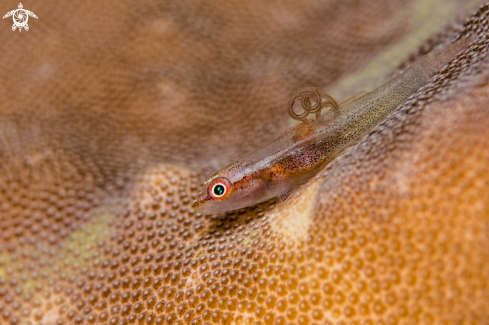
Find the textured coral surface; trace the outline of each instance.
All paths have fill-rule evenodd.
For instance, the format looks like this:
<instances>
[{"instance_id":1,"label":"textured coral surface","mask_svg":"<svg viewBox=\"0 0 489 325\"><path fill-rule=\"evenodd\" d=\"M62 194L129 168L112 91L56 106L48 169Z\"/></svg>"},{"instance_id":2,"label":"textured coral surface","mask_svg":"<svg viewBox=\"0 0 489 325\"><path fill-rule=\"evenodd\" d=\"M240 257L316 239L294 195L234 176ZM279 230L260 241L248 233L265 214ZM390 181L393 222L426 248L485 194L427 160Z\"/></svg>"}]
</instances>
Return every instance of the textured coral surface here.
<instances>
[{"instance_id":1,"label":"textured coral surface","mask_svg":"<svg viewBox=\"0 0 489 325\"><path fill-rule=\"evenodd\" d=\"M29 32L11 32L11 21L3 20L0 30L0 263L0 324L193 324L489 324L489 126L489 60L488 56L489 8L475 1L436 0L414 1L381 0L373 1L161 1L33 2L23 5L40 19L29 19ZM273 201L225 215L200 215L190 205L206 173L270 141L291 125L285 107L289 96L303 86L317 86L341 98L389 79L399 65L469 32L480 36L476 42L383 123L284 202ZM0 6L6 12L18 7L15 1L4 1Z\"/></svg>"}]
</instances>

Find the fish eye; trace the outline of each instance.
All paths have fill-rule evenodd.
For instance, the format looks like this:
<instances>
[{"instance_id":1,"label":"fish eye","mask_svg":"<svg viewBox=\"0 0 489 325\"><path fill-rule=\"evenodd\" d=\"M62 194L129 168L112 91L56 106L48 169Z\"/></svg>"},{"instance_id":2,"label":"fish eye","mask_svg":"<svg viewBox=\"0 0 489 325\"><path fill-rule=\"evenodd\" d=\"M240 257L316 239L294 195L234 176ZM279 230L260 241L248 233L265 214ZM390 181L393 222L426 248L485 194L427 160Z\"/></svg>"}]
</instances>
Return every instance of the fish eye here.
<instances>
[{"instance_id":1,"label":"fish eye","mask_svg":"<svg viewBox=\"0 0 489 325\"><path fill-rule=\"evenodd\" d=\"M225 186L222 184L215 184L213 188L213 194L218 197L220 197L224 195L226 190Z\"/></svg>"},{"instance_id":2,"label":"fish eye","mask_svg":"<svg viewBox=\"0 0 489 325\"><path fill-rule=\"evenodd\" d=\"M209 191L208 189L209 195L210 197L215 200L222 200L228 197L231 193L231 184L229 180L225 178L219 178L212 181L212 182L209 186Z\"/></svg>"}]
</instances>

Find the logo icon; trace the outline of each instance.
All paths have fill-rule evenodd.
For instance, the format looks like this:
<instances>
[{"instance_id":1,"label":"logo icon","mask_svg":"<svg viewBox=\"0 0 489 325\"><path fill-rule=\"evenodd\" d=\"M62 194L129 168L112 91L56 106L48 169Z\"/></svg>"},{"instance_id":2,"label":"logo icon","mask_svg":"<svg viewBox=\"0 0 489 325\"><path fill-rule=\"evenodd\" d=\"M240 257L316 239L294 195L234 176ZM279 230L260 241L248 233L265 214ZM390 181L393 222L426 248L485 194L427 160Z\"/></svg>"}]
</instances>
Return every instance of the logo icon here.
<instances>
[{"instance_id":1,"label":"logo icon","mask_svg":"<svg viewBox=\"0 0 489 325\"><path fill-rule=\"evenodd\" d=\"M3 19L7 18L8 17L13 16L13 20L14 24L12 26L12 30L15 31L17 27L18 28L20 33L22 28L24 28L27 32L29 29L29 27L27 23L28 19L28 15L37 19L38 17L32 12L28 10L23 9L23 5L19 2L18 9L10 11L5 16L4 14Z\"/></svg>"}]
</instances>

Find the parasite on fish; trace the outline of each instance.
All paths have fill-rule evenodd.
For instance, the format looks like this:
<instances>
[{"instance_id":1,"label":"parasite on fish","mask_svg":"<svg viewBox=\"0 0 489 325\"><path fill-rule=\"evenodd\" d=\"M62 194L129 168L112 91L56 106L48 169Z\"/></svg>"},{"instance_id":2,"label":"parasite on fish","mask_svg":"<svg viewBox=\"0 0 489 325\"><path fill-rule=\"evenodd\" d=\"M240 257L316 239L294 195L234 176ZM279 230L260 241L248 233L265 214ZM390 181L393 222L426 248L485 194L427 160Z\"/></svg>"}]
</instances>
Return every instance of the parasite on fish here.
<instances>
[{"instance_id":1,"label":"parasite on fish","mask_svg":"<svg viewBox=\"0 0 489 325\"><path fill-rule=\"evenodd\" d=\"M289 101L288 106L288 111L290 116L294 119L299 120L304 122L309 114L315 114L317 119L319 118L323 109L327 107L337 110L339 109L339 105L333 97L326 93L321 92L316 88L303 88L293 95ZM301 114L297 114L294 110L294 106L297 100L300 100L301 105L304 112Z\"/></svg>"},{"instance_id":2,"label":"parasite on fish","mask_svg":"<svg viewBox=\"0 0 489 325\"><path fill-rule=\"evenodd\" d=\"M294 188L306 182L348 147L354 144L379 123L397 107L424 85L458 54L474 40L474 36L449 45L443 49L432 52L419 59L401 74L371 92L359 94L339 104L329 95L321 92L315 88L303 88L292 97L288 104L288 110L291 117L304 122L293 128L271 143L215 173L206 180L198 197L193 204L193 208L204 214L221 213L254 205L274 197L284 200ZM294 110L295 101L299 101L304 112L298 115ZM309 114L315 114L317 119L306 119ZM322 114L323 108L331 108Z\"/></svg>"}]
</instances>

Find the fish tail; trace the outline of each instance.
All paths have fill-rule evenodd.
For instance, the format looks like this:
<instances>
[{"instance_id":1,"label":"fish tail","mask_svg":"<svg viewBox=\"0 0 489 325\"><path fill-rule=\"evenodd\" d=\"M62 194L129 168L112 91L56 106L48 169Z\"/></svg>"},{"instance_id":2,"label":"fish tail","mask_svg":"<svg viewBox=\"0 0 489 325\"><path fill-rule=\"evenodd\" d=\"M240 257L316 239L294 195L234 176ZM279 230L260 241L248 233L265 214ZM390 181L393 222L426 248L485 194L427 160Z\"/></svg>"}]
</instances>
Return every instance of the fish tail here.
<instances>
[{"instance_id":1,"label":"fish tail","mask_svg":"<svg viewBox=\"0 0 489 325\"><path fill-rule=\"evenodd\" d=\"M429 75L433 75L437 73L446 65L451 61L456 58L458 54L469 46L472 42L476 40L477 36L473 35L470 37L451 44L442 49L436 50L426 55L419 60L419 64L431 74Z\"/></svg>"}]
</instances>

